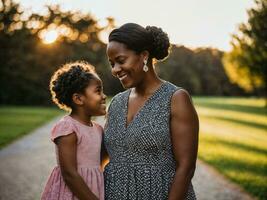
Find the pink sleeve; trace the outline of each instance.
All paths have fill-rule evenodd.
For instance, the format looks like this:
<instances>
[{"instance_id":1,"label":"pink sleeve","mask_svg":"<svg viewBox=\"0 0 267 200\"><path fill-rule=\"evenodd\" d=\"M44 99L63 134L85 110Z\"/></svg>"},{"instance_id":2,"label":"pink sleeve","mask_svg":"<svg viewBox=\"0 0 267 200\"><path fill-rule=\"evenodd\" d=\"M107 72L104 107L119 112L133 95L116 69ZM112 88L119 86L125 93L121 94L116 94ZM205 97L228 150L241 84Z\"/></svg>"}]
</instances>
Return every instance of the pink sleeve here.
<instances>
[{"instance_id":1,"label":"pink sleeve","mask_svg":"<svg viewBox=\"0 0 267 200\"><path fill-rule=\"evenodd\" d=\"M65 136L75 132L77 134L75 130L75 128L71 122L70 121L62 120L58 122L53 128L51 132L51 140L54 142L55 139L61 136Z\"/></svg>"}]
</instances>

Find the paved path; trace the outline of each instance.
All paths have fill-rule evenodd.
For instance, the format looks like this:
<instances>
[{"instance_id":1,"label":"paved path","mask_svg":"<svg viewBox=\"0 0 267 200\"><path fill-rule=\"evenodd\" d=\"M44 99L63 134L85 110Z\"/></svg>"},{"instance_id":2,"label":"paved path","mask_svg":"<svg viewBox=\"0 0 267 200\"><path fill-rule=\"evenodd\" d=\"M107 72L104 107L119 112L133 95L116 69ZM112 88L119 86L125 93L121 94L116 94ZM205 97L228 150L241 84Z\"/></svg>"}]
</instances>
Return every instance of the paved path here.
<instances>
[{"instance_id":1,"label":"paved path","mask_svg":"<svg viewBox=\"0 0 267 200\"><path fill-rule=\"evenodd\" d=\"M37 129L32 133L13 143L0 151L0 200L35 200L40 199L40 194L49 175L55 164L54 148L53 144L49 140L49 133L53 125L58 119L58 117L49 123L38 129ZM198 161L195 175L193 179L193 183L198 200L251 200L253 199L237 186L228 181L210 167L199 161ZM98 118L99 123L103 123L103 118Z\"/></svg>"}]
</instances>

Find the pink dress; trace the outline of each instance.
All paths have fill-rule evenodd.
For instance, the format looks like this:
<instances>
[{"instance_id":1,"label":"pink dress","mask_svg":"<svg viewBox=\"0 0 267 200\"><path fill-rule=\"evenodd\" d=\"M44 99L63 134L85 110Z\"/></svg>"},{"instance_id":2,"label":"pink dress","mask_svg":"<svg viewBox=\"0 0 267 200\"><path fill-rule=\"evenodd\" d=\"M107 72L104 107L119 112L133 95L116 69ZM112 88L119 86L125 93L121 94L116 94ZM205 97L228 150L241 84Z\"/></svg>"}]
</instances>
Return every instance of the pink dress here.
<instances>
[{"instance_id":1,"label":"pink dress","mask_svg":"<svg viewBox=\"0 0 267 200\"><path fill-rule=\"evenodd\" d=\"M53 127L51 134L51 139L53 142L55 138L69 134L75 132L77 136L77 166L78 172L82 177L88 186L91 190L100 200L104 200L104 182L103 173L100 167L100 154L103 131L102 127L94 122L92 127L83 124L69 116L65 116ZM41 200L76 200L77 198L73 194L65 183L61 174L60 167L56 166L53 170L47 182L42 195ZM57 163L59 163L58 158L58 151L56 146Z\"/></svg>"}]
</instances>

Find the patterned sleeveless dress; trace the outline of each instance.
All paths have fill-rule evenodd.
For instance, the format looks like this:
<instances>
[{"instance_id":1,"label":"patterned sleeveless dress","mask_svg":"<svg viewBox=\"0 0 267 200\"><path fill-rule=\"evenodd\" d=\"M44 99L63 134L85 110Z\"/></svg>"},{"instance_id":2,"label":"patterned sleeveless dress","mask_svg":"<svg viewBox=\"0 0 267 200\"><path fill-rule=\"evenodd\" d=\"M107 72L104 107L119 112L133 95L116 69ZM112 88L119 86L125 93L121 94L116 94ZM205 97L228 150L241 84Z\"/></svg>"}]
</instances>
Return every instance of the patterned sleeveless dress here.
<instances>
[{"instance_id":1,"label":"patterned sleeveless dress","mask_svg":"<svg viewBox=\"0 0 267 200\"><path fill-rule=\"evenodd\" d=\"M168 82L164 82L145 103L130 123L126 125L128 106L128 100L130 93L130 89L116 95L113 99L109 107L108 116L104 132L104 143L110 157L110 161L106 166L104 171L105 183L105 200L167 200L170 186L173 178L175 174L176 164L172 150L169 125L170 121L171 102L171 98L174 92L180 88ZM192 184L190 184L186 200L194 200L196 199Z\"/></svg>"}]
</instances>

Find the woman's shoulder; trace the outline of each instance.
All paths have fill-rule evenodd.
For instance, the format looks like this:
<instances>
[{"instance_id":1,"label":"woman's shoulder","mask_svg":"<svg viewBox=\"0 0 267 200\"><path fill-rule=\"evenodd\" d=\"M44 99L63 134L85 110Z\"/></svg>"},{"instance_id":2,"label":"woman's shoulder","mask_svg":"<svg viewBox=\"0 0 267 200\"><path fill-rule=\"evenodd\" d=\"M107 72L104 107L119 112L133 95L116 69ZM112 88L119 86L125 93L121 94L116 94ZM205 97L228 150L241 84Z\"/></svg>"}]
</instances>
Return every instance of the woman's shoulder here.
<instances>
[{"instance_id":1,"label":"woman's shoulder","mask_svg":"<svg viewBox=\"0 0 267 200\"><path fill-rule=\"evenodd\" d=\"M190 95L187 90L183 89L180 89L175 92L174 93L172 97L172 109L173 113L175 113L183 116L187 116L193 113L195 113L195 111L191 96Z\"/></svg>"},{"instance_id":2,"label":"woman's shoulder","mask_svg":"<svg viewBox=\"0 0 267 200\"><path fill-rule=\"evenodd\" d=\"M170 91L175 92L181 89L183 89L183 88L172 83L168 81L165 81L166 88Z\"/></svg>"},{"instance_id":3,"label":"woman's shoulder","mask_svg":"<svg viewBox=\"0 0 267 200\"><path fill-rule=\"evenodd\" d=\"M179 90L183 90L183 88L176 85L168 81L164 81L162 85L159 93L158 93L160 98L165 102L169 102L173 97Z\"/></svg>"},{"instance_id":4,"label":"woman's shoulder","mask_svg":"<svg viewBox=\"0 0 267 200\"><path fill-rule=\"evenodd\" d=\"M170 82L166 81L165 83L166 87L165 91L170 94L171 99L172 103L173 105L173 103L177 105L177 104L182 106L187 103L190 103L191 101L191 97L188 91L182 87L176 85Z\"/></svg>"},{"instance_id":5,"label":"woman's shoulder","mask_svg":"<svg viewBox=\"0 0 267 200\"><path fill-rule=\"evenodd\" d=\"M126 90L117 94L111 99L110 104L111 105L116 104L120 105L124 100L126 98L130 91L130 89Z\"/></svg>"},{"instance_id":6,"label":"woman's shoulder","mask_svg":"<svg viewBox=\"0 0 267 200\"><path fill-rule=\"evenodd\" d=\"M128 89L122 92L120 92L113 97L112 100L121 100L123 98L129 93L130 89Z\"/></svg>"},{"instance_id":7,"label":"woman's shoulder","mask_svg":"<svg viewBox=\"0 0 267 200\"><path fill-rule=\"evenodd\" d=\"M180 102L186 102L191 100L191 98L189 92L183 88L178 88L174 93L172 98L174 98L172 99Z\"/></svg>"}]
</instances>

